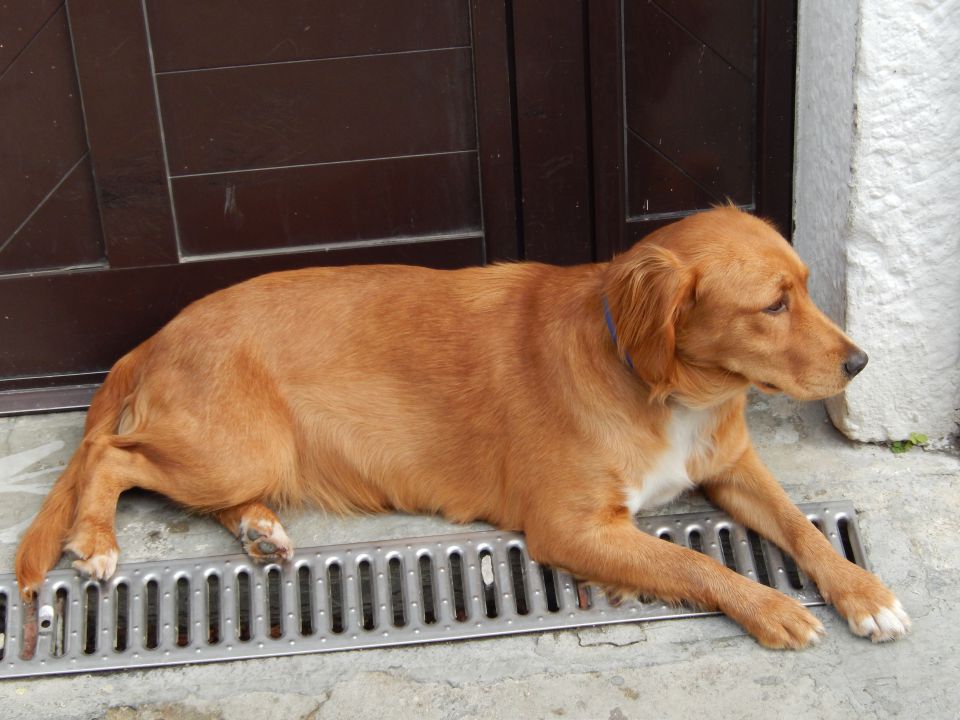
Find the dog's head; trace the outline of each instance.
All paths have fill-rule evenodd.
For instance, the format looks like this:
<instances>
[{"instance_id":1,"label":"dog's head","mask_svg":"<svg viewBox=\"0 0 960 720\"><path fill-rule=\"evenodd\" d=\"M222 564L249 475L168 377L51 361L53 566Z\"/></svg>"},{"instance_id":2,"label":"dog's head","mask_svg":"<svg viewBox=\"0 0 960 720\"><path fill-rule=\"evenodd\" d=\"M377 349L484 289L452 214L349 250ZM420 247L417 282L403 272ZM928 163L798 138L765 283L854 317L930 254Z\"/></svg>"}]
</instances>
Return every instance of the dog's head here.
<instances>
[{"instance_id":1,"label":"dog's head","mask_svg":"<svg viewBox=\"0 0 960 720\"><path fill-rule=\"evenodd\" d=\"M609 264L604 282L622 353L629 356L639 376L651 386L653 396L662 400L673 393L699 404L739 391L751 383L766 392L782 392L801 400L821 399L836 394L866 365L867 356L813 304L806 289L808 270L790 246L770 224L732 207L724 207L691 216L657 231Z\"/></svg>"}]
</instances>

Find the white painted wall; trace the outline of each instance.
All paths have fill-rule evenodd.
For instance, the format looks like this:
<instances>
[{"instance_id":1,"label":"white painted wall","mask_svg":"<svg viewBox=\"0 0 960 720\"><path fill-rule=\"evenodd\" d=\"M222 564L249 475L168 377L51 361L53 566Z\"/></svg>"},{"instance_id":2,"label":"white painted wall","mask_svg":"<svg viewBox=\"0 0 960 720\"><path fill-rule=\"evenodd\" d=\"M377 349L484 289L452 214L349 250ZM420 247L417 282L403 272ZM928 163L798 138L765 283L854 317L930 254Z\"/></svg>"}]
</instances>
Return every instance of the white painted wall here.
<instances>
[{"instance_id":1,"label":"white painted wall","mask_svg":"<svg viewBox=\"0 0 960 720\"><path fill-rule=\"evenodd\" d=\"M867 441L897 440L919 431L937 439L957 433L960 420L960 0L800 0L796 177L796 247L812 269L811 290L815 299L871 355L868 367L828 409L835 424L851 438Z\"/></svg>"}]
</instances>

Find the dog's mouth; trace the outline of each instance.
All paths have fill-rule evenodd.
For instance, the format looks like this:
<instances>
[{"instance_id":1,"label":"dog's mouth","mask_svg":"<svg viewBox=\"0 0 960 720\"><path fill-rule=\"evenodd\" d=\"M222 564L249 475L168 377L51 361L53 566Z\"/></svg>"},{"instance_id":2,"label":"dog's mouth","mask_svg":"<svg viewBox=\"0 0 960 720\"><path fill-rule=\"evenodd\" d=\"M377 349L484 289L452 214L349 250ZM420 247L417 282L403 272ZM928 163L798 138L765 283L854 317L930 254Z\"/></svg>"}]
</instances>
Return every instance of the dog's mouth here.
<instances>
[{"instance_id":1,"label":"dog's mouth","mask_svg":"<svg viewBox=\"0 0 960 720\"><path fill-rule=\"evenodd\" d=\"M783 392L781 388L771 383L761 381L756 384L762 390L766 392L772 393L776 393Z\"/></svg>"}]
</instances>

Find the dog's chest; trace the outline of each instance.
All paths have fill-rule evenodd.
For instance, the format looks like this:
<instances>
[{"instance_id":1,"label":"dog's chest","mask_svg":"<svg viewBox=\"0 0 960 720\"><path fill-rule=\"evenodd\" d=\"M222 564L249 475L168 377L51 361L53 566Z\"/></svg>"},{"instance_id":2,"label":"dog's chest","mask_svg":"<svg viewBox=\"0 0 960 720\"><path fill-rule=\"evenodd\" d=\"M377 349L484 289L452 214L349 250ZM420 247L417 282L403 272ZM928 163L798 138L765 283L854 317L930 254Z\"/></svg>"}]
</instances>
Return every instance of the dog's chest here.
<instances>
[{"instance_id":1,"label":"dog's chest","mask_svg":"<svg viewBox=\"0 0 960 720\"><path fill-rule=\"evenodd\" d=\"M667 503L682 492L692 488L694 484L688 475L687 464L690 459L708 453L711 446L710 441L712 416L710 412L678 407L672 410L666 433L667 445L648 468L629 478L625 490L627 507L632 515L642 508Z\"/></svg>"}]
</instances>

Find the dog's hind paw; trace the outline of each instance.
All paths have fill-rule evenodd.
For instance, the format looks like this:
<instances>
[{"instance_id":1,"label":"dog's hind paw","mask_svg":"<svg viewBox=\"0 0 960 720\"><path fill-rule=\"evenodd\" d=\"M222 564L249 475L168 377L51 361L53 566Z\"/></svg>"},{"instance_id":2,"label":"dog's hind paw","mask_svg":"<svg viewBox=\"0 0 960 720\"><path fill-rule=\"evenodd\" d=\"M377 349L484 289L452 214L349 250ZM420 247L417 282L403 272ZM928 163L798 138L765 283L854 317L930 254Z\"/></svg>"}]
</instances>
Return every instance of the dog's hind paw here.
<instances>
[{"instance_id":1,"label":"dog's hind paw","mask_svg":"<svg viewBox=\"0 0 960 720\"><path fill-rule=\"evenodd\" d=\"M245 517L241 519L239 536L245 552L258 562L266 562L278 560L287 561L292 560L294 553L294 548L292 542L279 522L266 519L259 519L249 520Z\"/></svg>"},{"instance_id":2,"label":"dog's hind paw","mask_svg":"<svg viewBox=\"0 0 960 720\"><path fill-rule=\"evenodd\" d=\"M87 558L81 558L73 562L71 566L86 576L92 579L101 580L107 580L116 572L118 561L118 552L115 550L110 550L104 553L94 555Z\"/></svg>"},{"instance_id":3,"label":"dog's hind paw","mask_svg":"<svg viewBox=\"0 0 960 720\"><path fill-rule=\"evenodd\" d=\"M63 549L78 558L72 563L73 567L87 577L97 580L108 580L117 570L119 551L115 539L112 535L87 531L83 531L75 534L72 540Z\"/></svg>"}]
</instances>

